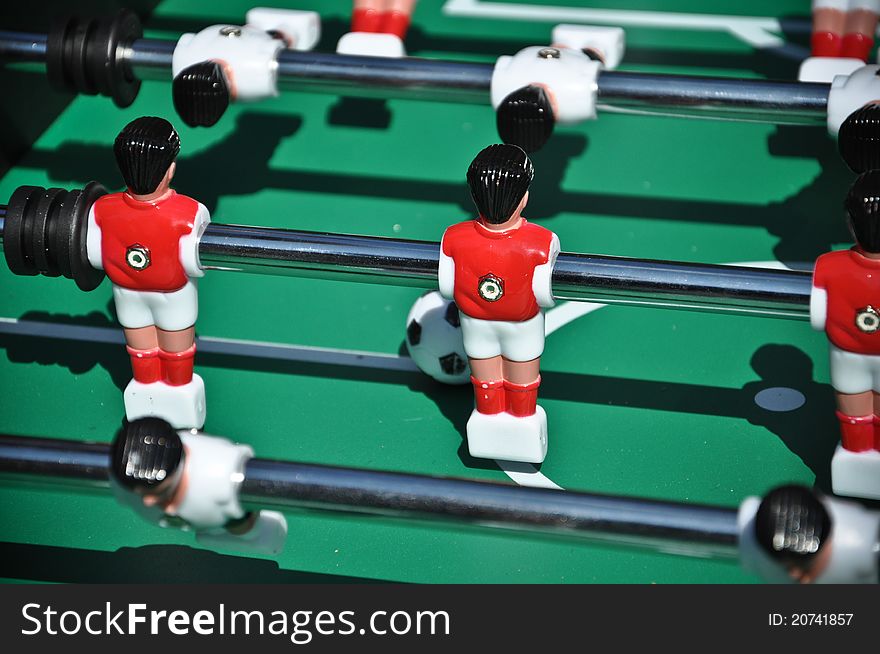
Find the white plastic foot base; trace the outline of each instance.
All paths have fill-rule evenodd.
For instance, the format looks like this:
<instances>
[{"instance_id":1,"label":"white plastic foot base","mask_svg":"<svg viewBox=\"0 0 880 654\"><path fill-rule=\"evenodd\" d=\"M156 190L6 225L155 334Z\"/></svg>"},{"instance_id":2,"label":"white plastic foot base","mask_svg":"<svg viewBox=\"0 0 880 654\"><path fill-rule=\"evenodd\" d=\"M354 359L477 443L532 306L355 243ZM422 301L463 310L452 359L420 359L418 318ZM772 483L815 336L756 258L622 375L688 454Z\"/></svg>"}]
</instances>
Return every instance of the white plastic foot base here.
<instances>
[{"instance_id":1,"label":"white plastic foot base","mask_svg":"<svg viewBox=\"0 0 880 654\"><path fill-rule=\"evenodd\" d=\"M267 555L275 555L280 554L284 547L287 536L287 523L284 515L276 511L260 510L255 524L248 532L241 534L234 534L224 529L201 530L196 532L196 540L200 543L213 549L223 549Z\"/></svg>"},{"instance_id":2,"label":"white plastic foot base","mask_svg":"<svg viewBox=\"0 0 880 654\"><path fill-rule=\"evenodd\" d=\"M176 429L199 429L203 427L206 416L205 386L201 377L194 374L191 382L181 386L173 386L160 382L145 384L131 380L124 391L124 401L127 419L131 421L144 417L158 417L167 421Z\"/></svg>"},{"instance_id":3,"label":"white plastic foot base","mask_svg":"<svg viewBox=\"0 0 880 654\"><path fill-rule=\"evenodd\" d=\"M381 33L352 32L344 35L340 38L336 50L338 54L395 58L400 58L406 56L405 48L402 40L397 35Z\"/></svg>"},{"instance_id":4,"label":"white plastic foot base","mask_svg":"<svg viewBox=\"0 0 880 654\"><path fill-rule=\"evenodd\" d=\"M849 451L838 445L831 463L832 487L834 493L838 495L871 499L880 499L880 452L876 451L856 452Z\"/></svg>"},{"instance_id":5,"label":"white plastic foot base","mask_svg":"<svg viewBox=\"0 0 880 654\"><path fill-rule=\"evenodd\" d=\"M562 46L578 50L591 50L596 52L601 56L605 68L614 69L619 65L623 57L625 49L625 31L619 27L602 27L572 24L559 24L554 27L552 33L552 45Z\"/></svg>"},{"instance_id":6,"label":"white plastic foot base","mask_svg":"<svg viewBox=\"0 0 880 654\"><path fill-rule=\"evenodd\" d=\"M527 417L518 417L505 413L488 415L473 411L466 427L469 452L471 456L478 458L497 459L529 463L541 463L545 459L548 446L547 423L546 414L542 407L538 406L535 414Z\"/></svg>"},{"instance_id":7,"label":"white plastic foot base","mask_svg":"<svg viewBox=\"0 0 880 654\"><path fill-rule=\"evenodd\" d=\"M866 64L862 60L853 58L827 57L811 57L804 60L799 68L798 81L803 82L831 83L836 75L848 75Z\"/></svg>"}]
</instances>

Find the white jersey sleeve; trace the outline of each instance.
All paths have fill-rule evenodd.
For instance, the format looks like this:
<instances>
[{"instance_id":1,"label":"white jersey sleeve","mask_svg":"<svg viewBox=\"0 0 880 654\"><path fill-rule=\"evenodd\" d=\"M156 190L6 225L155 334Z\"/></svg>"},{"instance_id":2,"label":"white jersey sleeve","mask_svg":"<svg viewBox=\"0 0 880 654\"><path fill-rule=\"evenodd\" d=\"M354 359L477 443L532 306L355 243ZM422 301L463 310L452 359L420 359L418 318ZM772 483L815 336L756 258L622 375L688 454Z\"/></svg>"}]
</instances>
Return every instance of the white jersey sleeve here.
<instances>
[{"instance_id":1,"label":"white jersey sleeve","mask_svg":"<svg viewBox=\"0 0 880 654\"><path fill-rule=\"evenodd\" d=\"M810 303L810 321L811 325L815 330L822 331L825 329L827 314L827 291L814 285L811 290Z\"/></svg>"},{"instance_id":2,"label":"white jersey sleeve","mask_svg":"<svg viewBox=\"0 0 880 654\"><path fill-rule=\"evenodd\" d=\"M181 238L179 244L180 260L183 267L189 277L200 277L204 276L204 271L201 266L200 262L198 249L201 238L210 221L210 215L207 209L203 204L199 203L197 212L194 218L194 225L192 231Z\"/></svg>"},{"instance_id":3,"label":"white jersey sleeve","mask_svg":"<svg viewBox=\"0 0 880 654\"><path fill-rule=\"evenodd\" d=\"M439 260L438 277L439 292L446 299L453 299L454 294L455 276L455 264L453 259L444 253L444 240L441 239Z\"/></svg>"},{"instance_id":4,"label":"white jersey sleeve","mask_svg":"<svg viewBox=\"0 0 880 654\"><path fill-rule=\"evenodd\" d=\"M555 302L553 297L552 288L552 275L555 264L560 251L560 243L556 234L552 234L552 238L550 248L550 252L547 263L537 266L533 272L532 287L538 305L543 308L548 308L554 306Z\"/></svg>"},{"instance_id":5,"label":"white jersey sleeve","mask_svg":"<svg viewBox=\"0 0 880 654\"><path fill-rule=\"evenodd\" d=\"M102 234L101 229L96 222L94 204L93 204L89 211L86 237L87 255L90 263L92 267L98 270L103 270L101 243L102 239Z\"/></svg>"}]
</instances>

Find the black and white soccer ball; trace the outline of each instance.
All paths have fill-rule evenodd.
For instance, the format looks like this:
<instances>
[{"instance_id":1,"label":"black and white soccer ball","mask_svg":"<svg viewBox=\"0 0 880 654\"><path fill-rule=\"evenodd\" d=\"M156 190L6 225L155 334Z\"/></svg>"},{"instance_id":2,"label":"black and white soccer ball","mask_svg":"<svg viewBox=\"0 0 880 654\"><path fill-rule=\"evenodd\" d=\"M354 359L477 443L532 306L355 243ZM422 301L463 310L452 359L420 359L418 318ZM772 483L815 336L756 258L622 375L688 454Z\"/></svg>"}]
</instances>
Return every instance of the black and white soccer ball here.
<instances>
[{"instance_id":1,"label":"black and white soccer ball","mask_svg":"<svg viewBox=\"0 0 880 654\"><path fill-rule=\"evenodd\" d=\"M464 384L469 382L470 374L467 357L464 351L458 309L454 302L444 299L438 291L431 291L418 298L409 312L406 323L406 344L410 357L422 371L438 381L449 384Z\"/></svg>"}]
</instances>

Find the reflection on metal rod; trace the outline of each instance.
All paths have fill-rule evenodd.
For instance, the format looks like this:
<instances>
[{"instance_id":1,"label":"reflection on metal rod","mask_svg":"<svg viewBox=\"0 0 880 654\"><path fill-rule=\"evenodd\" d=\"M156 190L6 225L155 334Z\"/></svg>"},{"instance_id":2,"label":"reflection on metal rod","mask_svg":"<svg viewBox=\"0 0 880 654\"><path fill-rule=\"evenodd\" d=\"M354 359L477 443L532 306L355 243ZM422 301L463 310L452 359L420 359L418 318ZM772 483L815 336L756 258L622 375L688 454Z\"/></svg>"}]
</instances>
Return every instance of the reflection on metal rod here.
<instances>
[{"instance_id":1,"label":"reflection on metal rod","mask_svg":"<svg viewBox=\"0 0 880 654\"><path fill-rule=\"evenodd\" d=\"M600 110L726 119L783 124L804 124L825 125L829 85L767 80L753 80L603 71L598 78L598 103ZM388 97L488 104L494 64L432 60L413 58L375 58L286 50L278 58L279 87L286 89L372 97ZM173 49L168 42L143 39L133 43L130 62L132 69L138 76L156 77L157 70L168 76Z\"/></svg>"},{"instance_id":2,"label":"reflection on metal rod","mask_svg":"<svg viewBox=\"0 0 880 654\"><path fill-rule=\"evenodd\" d=\"M490 105L489 94L493 65L469 62L456 62L415 58L382 58L284 50L278 58L278 74L279 86L284 89L352 96L394 98L470 103Z\"/></svg>"},{"instance_id":3,"label":"reflection on metal rod","mask_svg":"<svg viewBox=\"0 0 880 654\"><path fill-rule=\"evenodd\" d=\"M738 534L735 509L506 485L502 484L277 461L252 459L247 465L240 491L241 502L249 508L273 507L353 512L409 519L436 520L637 546L675 554L735 558ZM0 473L39 482L79 483L84 486L106 485L109 445L0 435Z\"/></svg>"},{"instance_id":4,"label":"reflection on metal rod","mask_svg":"<svg viewBox=\"0 0 880 654\"><path fill-rule=\"evenodd\" d=\"M646 260L594 255L564 253L559 256L553 275L554 294L557 299L722 312L797 319L807 319L811 280L808 272ZM208 268L274 274L280 274L429 288L436 287L439 245L430 242L218 224L212 222L200 242L201 263Z\"/></svg>"},{"instance_id":5,"label":"reflection on metal rod","mask_svg":"<svg viewBox=\"0 0 880 654\"><path fill-rule=\"evenodd\" d=\"M563 252L558 258L553 275L553 295L560 300L717 312L803 320L809 318L810 272L650 260ZM438 243L387 238L211 223L200 241L199 252L202 265L209 269L431 288L436 287L439 250ZM0 249L2 245L5 206L0 205Z\"/></svg>"},{"instance_id":6,"label":"reflection on metal rod","mask_svg":"<svg viewBox=\"0 0 880 654\"><path fill-rule=\"evenodd\" d=\"M0 30L0 59L8 61L31 62L44 62L46 57L47 35L41 34Z\"/></svg>"},{"instance_id":7,"label":"reflection on metal rod","mask_svg":"<svg viewBox=\"0 0 880 654\"><path fill-rule=\"evenodd\" d=\"M637 259L585 254L563 253L558 258L553 275L554 296L560 300L718 312L807 320L811 281L809 272ZM431 288L436 287L439 250L438 243L374 237L211 223L201 240L199 250L202 265L209 269ZM2 244L5 208L0 204L0 248Z\"/></svg>"},{"instance_id":8,"label":"reflection on metal rod","mask_svg":"<svg viewBox=\"0 0 880 654\"><path fill-rule=\"evenodd\" d=\"M770 80L721 78L612 71L603 71L598 77L598 105L600 110L622 112L711 118L780 124L824 124L830 85ZM407 58L381 58L283 50L276 61L279 88L323 93L487 104L494 64ZM132 74L142 79L168 78L176 41L138 38L127 50L124 58ZM13 61L43 62L46 56L46 35L0 31L0 58Z\"/></svg>"},{"instance_id":9,"label":"reflection on metal rod","mask_svg":"<svg viewBox=\"0 0 880 654\"><path fill-rule=\"evenodd\" d=\"M6 476L19 476L41 482L93 487L104 487L108 485L109 446L102 444L41 438L30 438L0 435L0 473Z\"/></svg>"},{"instance_id":10,"label":"reflection on metal rod","mask_svg":"<svg viewBox=\"0 0 880 654\"><path fill-rule=\"evenodd\" d=\"M754 79L714 78L677 75L657 75L603 70L598 79L598 109L618 112L712 118L739 121L784 124L825 124L830 86L828 84L778 81Z\"/></svg>"}]
</instances>

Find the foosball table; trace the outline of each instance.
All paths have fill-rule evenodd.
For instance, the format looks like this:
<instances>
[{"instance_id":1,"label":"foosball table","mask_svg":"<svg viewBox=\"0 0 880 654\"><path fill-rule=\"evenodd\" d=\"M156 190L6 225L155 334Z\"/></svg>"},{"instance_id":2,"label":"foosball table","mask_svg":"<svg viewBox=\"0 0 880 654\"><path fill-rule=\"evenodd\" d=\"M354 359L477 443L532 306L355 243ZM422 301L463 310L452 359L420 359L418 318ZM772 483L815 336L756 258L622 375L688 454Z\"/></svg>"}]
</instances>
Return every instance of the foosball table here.
<instances>
[{"instance_id":1,"label":"foosball table","mask_svg":"<svg viewBox=\"0 0 880 654\"><path fill-rule=\"evenodd\" d=\"M9 581L90 582L319 582L381 581L435 583L742 583L761 579L741 564L741 503L782 484L802 484L832 494L831 462L840 438L825 335L810 328L811 269L818 255L851 245L843 203L853 179L827 126L830 83L796 81L811 36L806 2L630 2L625 9L556 0L423 0L414 9L403 52L361 53L351 42L349 3L309 0L288 8L319 13L321 32L306 49L290 39L272 53L273 97L246 97L242 64L220 65L211 73L239 86L208 114L171 89L178 37L215 25L241 26L251 5L239 0L163 0L142 22L127 16L0 34L0 60L10 67L80 92L0 180L4 250L12 266L0 265L0 390L0 578ZM88 264L86 236L92 204L105 192L125 190L112 148L120 129L143 115L173 122L181 143L172 186L203 204L212 217L197 245L200 268L195 370L204 383L207 410L203 431L249 445L255 454L241 480L244 504L282 509L287 521L287 545L276 556L252 556L198 544L191 532L149 525L107 491L106 449L126 417L122 396L132 374L109 285ZM412 312L419 298L438 287L439 242L448 226L475 217L464 174L474 157L506 128L492 77L497 58L540 44L539 60L564 59L570 54L550 36L557 23L623 27L627 48L619 64L574 52L597 64L589 83L594 121L569 120L561 90L536 147L526 147L535 171L524 216L557 235L562 248L553 271L538 399L547 416L546 458L541 462L472 457L466 427L475 400L456 338L460 324L451 313L435 346ZM128 250L131 268L150 265L144 250ZM448 385L422 372L419 364L460 383ZM3 103L37 103L39 98L14 95ZM222 37L247 38L239 26ZM462 528L474 523L508 529Z\"/></svg>"}]
</instances>

